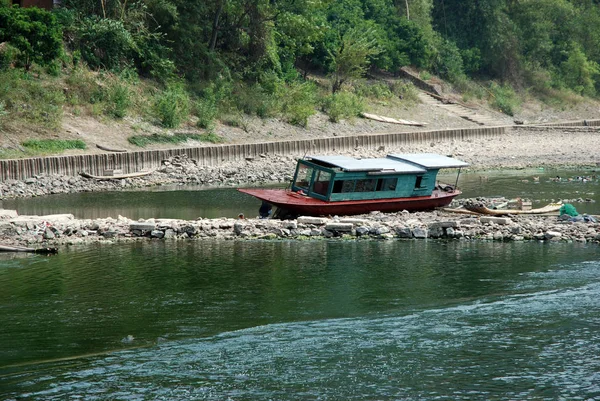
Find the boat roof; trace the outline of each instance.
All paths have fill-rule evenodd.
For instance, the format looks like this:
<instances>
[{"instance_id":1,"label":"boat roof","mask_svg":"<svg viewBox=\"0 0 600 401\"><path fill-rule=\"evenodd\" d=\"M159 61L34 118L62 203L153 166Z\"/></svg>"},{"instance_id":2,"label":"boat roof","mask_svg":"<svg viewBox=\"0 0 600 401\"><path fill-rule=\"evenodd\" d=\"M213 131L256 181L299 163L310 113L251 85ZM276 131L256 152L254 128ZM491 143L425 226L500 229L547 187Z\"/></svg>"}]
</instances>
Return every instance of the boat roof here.
<instances>
[{"instance_id":1,"label":"boat roof","mask_svg":"<svg viewBox=\"0 0 600 401\"><path fill-rule=\"evenodd\" d=\"M410 174L425 173L429 169L433 169L457 167L465 167L469 164L446 156L434 154L406 154L400 155L392 154L384 158L357 159L352 157L339 155L325 156L309 156L307 159L318 161L349 172L372 172Z\"/></svg>"},{"instance_id":2,"label":"boat roof","mask_svg":"<svg viewBox=\"0 0 600 401\"><path fill-rule=\"evenodd\" d=\"M310 156L309 159L322 162L349 172L379 172L402 173L406 174L413 173L426 173L425 169L416 165L399 160L395 160L390 158L381 158L359 159L346 156L335 155L333 156Z\"/></svg>"},{"instance_id":3,"label":"boat roof","mask_svg":"<svg viewBox=\"0 0 600 401\"><path fill-rule=\"evenodd\" d=\"M469 164L463 161L450 157L432 153L421 153L417 154L391 154L386 157L410 162L428 169L455 168L467 167Z\"/></svg>"}]
</instances>

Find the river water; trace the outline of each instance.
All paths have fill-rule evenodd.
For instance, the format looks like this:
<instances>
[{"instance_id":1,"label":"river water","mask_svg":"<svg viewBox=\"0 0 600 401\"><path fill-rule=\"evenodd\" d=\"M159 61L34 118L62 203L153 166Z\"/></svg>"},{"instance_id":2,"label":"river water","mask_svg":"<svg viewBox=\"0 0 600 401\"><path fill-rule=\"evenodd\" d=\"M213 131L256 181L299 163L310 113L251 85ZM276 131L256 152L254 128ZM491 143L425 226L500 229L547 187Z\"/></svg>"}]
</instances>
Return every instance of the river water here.
<instances>
[{"instance_id":1,"label":"river water","mask_svg":"<svg viewBox=\"0 0 600 401\"><path fill-rule=\"evenodd\" d=\"M597 244L526 242L522 243L404 240L228 241L201 240L176 242L150 241L117 245L97 244L65 249L55 256L0 254L0 400L509 400L600 400L600 250ZM235 216L247 206L248 198L230 189L197 191L185 190L71 195L14 201L20 214L80 213L89 218L114 216L115 210L126 217L164 217L195 218L204 213ZM532 178L539 171L521 171L513 174L463 175L460 180L466 196L533 196L539 204L558 198L598 197L598 182L551 181L552 171L534 182ZM577 209L597 214L597 203L576 204Z\"/></svg>"},{"instance_id":2,"label":"river water","mask_svg":"<svg viewBox=\"0 0 600 401\"><path fill-rule=\"evenodd\" d=\"M67 250L55 256L5 256L0 262L0 400L184 400L318 400L600 400L600 264L597 244L459 242L429 241L209 241L149 242L118 245L96 245Z\"/></svg>"},{"instance_id":3,"label":"river water","mask_svg":"<svg viewBox=\"0 0 600 401\"><path fill-rule=\"evenodd\" d=\"M41 215L70 213L79 218L91 219L123 216L136 220L142 218L173 218L193 220L199 217L208 218L230 217L235 218L241 213L248 217L256 217L261 202L250 196L240 193L232 188L216 188L208 189L196 186L168 186L170 187L148 188L132 191L61 194L36 198L10 199L0 201L0 208L17 210L21 215ZM481 196L531 199L534 207L540 207L557 200L589 199L595 201L587 203L573 203L580 213L600 214L600 177L596 177L597 172L590 170L552 170L530 169L531 170L497 171L460 174L459 185L465 198ZM447 183L455 183L456 174L440 175L440 180ZM578 180L577 177L595 177L588 181ZM561 181L553 181L557 175L561 177Z\"/></svg>"}]
</instances>

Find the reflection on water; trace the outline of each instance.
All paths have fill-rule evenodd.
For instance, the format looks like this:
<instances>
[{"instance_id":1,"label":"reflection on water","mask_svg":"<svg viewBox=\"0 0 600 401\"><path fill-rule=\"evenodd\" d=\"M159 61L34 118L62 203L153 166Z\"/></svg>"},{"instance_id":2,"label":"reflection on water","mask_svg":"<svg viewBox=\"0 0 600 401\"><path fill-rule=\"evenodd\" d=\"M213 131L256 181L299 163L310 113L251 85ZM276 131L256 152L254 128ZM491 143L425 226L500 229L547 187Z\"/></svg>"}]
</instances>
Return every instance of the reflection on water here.
<instances>
[{"instance_id":1,"label":"reflection on water","mask_svg":"<svg viewBox=\"0 0 600 401\"><path fill-rule=\"evenodd\" d=\"M49 257L32 256L0 261L0 399L157 399L170 400L193 399L406 399L525 400L592 399L599 395L600 349L600 267L597 244L481 243L426 241L263 241L190 241L91 246Z\"/></svg>"}]
</instances>

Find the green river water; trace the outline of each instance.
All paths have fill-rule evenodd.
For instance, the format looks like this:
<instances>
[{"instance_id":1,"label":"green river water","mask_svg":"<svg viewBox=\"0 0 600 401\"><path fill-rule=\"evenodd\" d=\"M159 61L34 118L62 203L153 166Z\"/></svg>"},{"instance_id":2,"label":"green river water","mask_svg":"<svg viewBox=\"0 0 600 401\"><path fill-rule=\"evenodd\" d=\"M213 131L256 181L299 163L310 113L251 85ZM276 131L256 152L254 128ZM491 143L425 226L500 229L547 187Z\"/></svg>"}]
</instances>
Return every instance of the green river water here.
<instances>
[{"instance_id":1,"label":"green river water","mask_svg":"<svg viewBox=\"0 0 600 401\"><path fill-rule=\"evenodd\" d=\"M600 249L597 244L555 243L508 243L419 240L415 241L174 241L149 241L120 245L98 244L66 249L54 256L0 254L0 400L600 400ZM503 179L503 197L535 192L542 203L559 193L596 195L598 183L550 182L523 182L524 176L489 175L486 179L463 177L463 187L494 195ZM195 192L186 190L174 192L154 191L149 194L170 195L168 204L150 202L148 192L137 192L139 207L111 203L91 213L103 214L118 207L149 214L149 207L169 213L171 208L187 210L179 195ZM237 214L242 206L235 190L195 191L197 199L216 199L210 209L220 213L223 196L235 203L228 210ZM85 203L76 213L90 213ZM106 193L90 195L104 197L118 196ZM589 202L590 214L597 205Z\"/></svg>"}]
</instances>

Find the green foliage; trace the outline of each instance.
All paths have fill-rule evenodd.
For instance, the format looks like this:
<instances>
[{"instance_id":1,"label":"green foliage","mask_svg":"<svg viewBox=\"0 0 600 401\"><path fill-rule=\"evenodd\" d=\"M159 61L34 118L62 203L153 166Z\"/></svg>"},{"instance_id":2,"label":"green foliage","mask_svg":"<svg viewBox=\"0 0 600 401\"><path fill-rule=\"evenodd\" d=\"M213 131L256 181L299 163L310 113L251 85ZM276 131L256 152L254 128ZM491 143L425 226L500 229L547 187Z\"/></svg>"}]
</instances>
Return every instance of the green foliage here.
<instances>
[{"instance_id":1,"label":"green foliage","mask_svg":"<svg viewBox=\"0 0 600 401\"><path fill-rule=\"evenodd\" d=\"M340 44L335 51L330 54L331 58L332 80L332 92L334 93L340 90L342 86L346 81L362 77L366 71L370 57L377 55L380 51L375 40L373 31L361 32L356 29L349 29L343 37Z\"/></svg>"},{"instance_id":2,"label":"green foliage","mask_svg":"<svg viewBox=\"0 0 600 401\"><path fill-rule=\"evenodd\" d=\"M57 128L62 118L62 109L65 99L60 83L53 80L35 78L31 75L19 70L9 70L4 72L0 72L0 101L5 101L5 110L9 112L11 119L21 119L40 124L50 128Z\"/></svg>"},{"instance_id":3,"label":"green foliage","mask_svg":"<svg viewBox=\"0 0 600 401\"><path fill-rule=\"evenodd\" d=\"M392 89L390 87L387 83L378 82L369 84L365 83L360 83L355 86L355 94L360 97L380 100L384 100L389 99L393 97Z\"/></svg>"},{"instance_id":4,"label":"green foliage","mask_svg":"<svg viewBox=\"0 0 600 401\"><path fill-rule=\"evenodd\" d=\"M461 78L464 74L463 59L462 61L461 53L456 45L452 42L447 40L441 39L438 48L437 56L434 63L435 73L440 76L452 82Z\"/></svg>"},{"instance_id":5,"label":"green foliage","mask_svg":"<svg viewBox=\"0 0 600 401\"><path fill-rule=\"evenodd\" d=\"M596 94L595 83L600 73L600 69L597 63L592 61L589 61L581 49L575 46L569 51L568 59L561 64L562 77L565 84L568 88L581 95L592 96Z\"/></svg>"},{"instance_id":6,"label":"green foliage","mask_svg":"<svg viewBox=\"0 0 600 401\"><path fill-rule=\"evenodd\" d=\"M285 93L280 93L281 103L281 112L286 120L292 124L307 127L309 117L316 113L316 87L313 83L307 82L303 83L299 82L294 82L283 89Z\"/></svg>"},{"instance_id":7,"label":"green foliage","mask_svg":"<svg viewBox=\"0 0 600 401\"><path fill-rule=\"evenodd\" d=\"M210 135L204 134L195 134L177 133L173 135L160 134L142 135L136 135L128 138L128 142L136 146L143 147L154 143L163 144L179 144L184 143L190 140L203 141L219 141L215 134Z\"/></svg>"},{"instance_id":8,"label":"green foliage","mask_svg":"<svg viewBox=\"0 0 600 401\"><path fill-rule=\"evenodd\" d=\"M41 140L29 140L22 143L21 145L27 148L36 153L58 153L62 152L66 150L77 149L81 149L83 150L87 148L86 144L81 140L69 140L47 139L43 139Z\"/></svg>"},{"instance_id":9,"label":"green foliage","mask_svg":"<svg viewBox=\"0 0 600 401\"><path fill-rule=\"evenodd\" d=\"M194 114L198 117L197 126L201 128L208 129L213 129L215 124L215 120L218 114L218 109L216 104L213 99L201 99L196 101L194 107Z\"/></svg>"},{"instance_id":10,"label":"green foliage","mask_svg":"<svg viewBox=\"0 0 600 401\"><path fill-rule=\"evenodd\" d=\"M188 118L190 110L190 101L189 97L182 84L170 84L165 90L160 92L155 95L153 108L161 124L167 128L174 128L179 126L182 122Z\"/></svg>"},{"instance_id":11,"label":"green foliage","mask_svg":"<svg viewBox=\"0 0 600 401\"><path fill-rule=\"evenodd\" d=\"M8 70L17 59L19 52L16 48L12 46L8 43L3 43L5 44L0 45L0 71L4 71Z\"/></svg>"},{"instance_id":12,"label":"green foliage","mask_svg":"<svg viewBox=\"0 0 600 401\"><path fill-rule=\"evenodd\" d=\"M338 122L342 119L351 119L357 117L363 112L365 107L364 102L361 98L354 94L349 92L345 92L341 91L330 95L325 98L323 104L323 111L328 115L331 122Z\"/></svg>"},{"instance_id":13,"label":"green foliage","mask_svg":"<svg viewBox=\"0 0 600 401\"><path fill-rule=\"evenodd\" d=\"M38 8L0 7L0 43L7 42L19 51L15 55L16 61L28 71L34 62L46 66L62 54L61 28L53 14L47 11Z\"/></svg>"},{"instance_id":14,"label":"green foliage","mask_svg":"<svg viewBox=\"0 0 600 401\"><path fill-rule=\"evenodd\" d=\"M106 110L109 115L115 118L120 119L126 116L128 108L131 106L131 95L129 90L127 86L119 81L114 81L108 89L107 104L107 108Z\"/></svg>"},{"instance_id":15,"label":"green foliage","mask_svg":"<svg viewBox=\"0 0 600 401\"><path fill-rule=\"evenodd\" d=\"M515 112L518 108L520 106L520 102L517 96L512 87L508 85L499 85L494 82L492 82L490 86L490 90L492 95L491 105L504 113L508 115L513 116Z\"/></svg>"},{"instance_id":16,"label":"green foliage","mask_svg":"<svg viewBox=\"0 0 600 401\"><path fill-rule=\"evenodd\" d=\"M406 102L414 104L418 102L418 91L412 83L406 82L396 81L391 88L392 93L398 97L402 100Z\"/></svg>"},{"instance_id":17,"label":"green foliage","mask_svg":"<svg viewBox=\"0 0 600 401\"><path fill-rule=\"evenodd\" d=\"M93 18L85 18L81 23L77 32L77 47L84 61L93 69L103 68L111 70L119 70L131 64L134 56L138 49L132 35L125 27L121 21L107 19Z\"/></svg>"}]
</instances>

